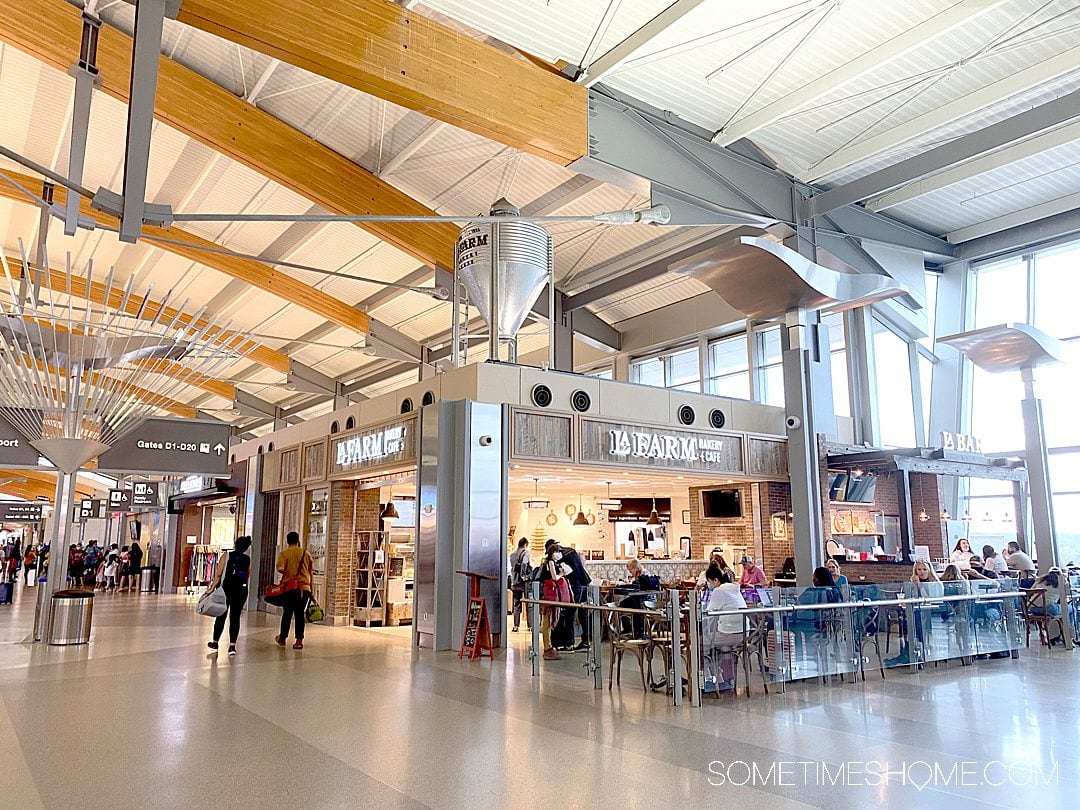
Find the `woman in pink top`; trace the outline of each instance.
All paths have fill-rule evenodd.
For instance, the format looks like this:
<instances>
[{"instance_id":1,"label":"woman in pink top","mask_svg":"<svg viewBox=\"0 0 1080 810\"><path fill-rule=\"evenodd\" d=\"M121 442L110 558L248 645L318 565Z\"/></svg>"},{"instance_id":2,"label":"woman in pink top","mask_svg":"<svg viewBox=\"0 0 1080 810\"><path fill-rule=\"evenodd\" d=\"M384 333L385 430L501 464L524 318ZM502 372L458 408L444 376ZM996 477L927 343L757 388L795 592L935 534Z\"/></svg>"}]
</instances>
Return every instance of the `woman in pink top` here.
<instances>
[{"instance_id":1,"label":"woman in pink top","mask_svg":"<svg viewBox=\"0 0 1080 810\"><path fill-rule=\"evenodd\" d=\"M752 557L744 556L741 561L742 571L739 582L741 588L749 588L762 587L767 585L767 578L763 571L755 565Z\"/></svg>"}]
</instances>

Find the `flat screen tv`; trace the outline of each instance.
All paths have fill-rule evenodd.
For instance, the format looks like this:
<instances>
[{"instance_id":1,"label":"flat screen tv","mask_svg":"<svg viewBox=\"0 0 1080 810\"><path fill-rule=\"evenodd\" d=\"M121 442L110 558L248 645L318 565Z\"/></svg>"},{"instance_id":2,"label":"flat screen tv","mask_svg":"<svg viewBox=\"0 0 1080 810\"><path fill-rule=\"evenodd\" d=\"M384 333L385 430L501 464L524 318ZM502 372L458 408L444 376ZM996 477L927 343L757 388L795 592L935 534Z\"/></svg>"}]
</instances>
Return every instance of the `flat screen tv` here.
<instances>
[{"instance_id":1,"label":"flat screen tv","mask_svg":"<svg viewBox=\"0 0 1080 810\"><path fill-rule=\"evenodd\" d=\"M843 471L830 471L830 489L829 500L833 502L846 503L873 503L875 499L877 476L866 474L855 476Z\"/></svg>"},{"instance_id":2,"label":"flat screen tv","mask_svg":"<svg viewBox=\"0 0 1080 810\"><path fill-rule=\"evenodd\" d=\"M701 495L702 514L704 518L733 518L742 516L741 493L739 489L714 489L712 490L702 490Z\"/></svg>"}]
</instances>

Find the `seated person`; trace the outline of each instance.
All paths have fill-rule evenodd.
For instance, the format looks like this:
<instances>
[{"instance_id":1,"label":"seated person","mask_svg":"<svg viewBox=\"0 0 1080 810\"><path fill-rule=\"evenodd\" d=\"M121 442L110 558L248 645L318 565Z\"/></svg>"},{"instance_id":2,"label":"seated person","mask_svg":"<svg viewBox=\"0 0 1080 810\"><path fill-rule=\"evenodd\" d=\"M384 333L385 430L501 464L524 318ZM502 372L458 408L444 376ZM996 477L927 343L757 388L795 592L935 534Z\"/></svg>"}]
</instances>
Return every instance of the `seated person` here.
<instances>
[{"instance_id":1,"label":"seated person","mask_svg":"<svg viewBox=\"0 0 1080 810\"><path fill-rule=\"evenodd\" d=\"M828 569L824 567L818 567L813 573L813 586L805 589L799 597L797 604L802 605L815 605L829 603L836 603L842 601L841 593ZM790 629L803 634L819 632L825 629L828 612L821 610L795 611L790 622Z\"/></svg>"},{"instance_id":2,"label":"seated person","mask_svg":"<svg viewBox=\"0 0 1080 810\"><path fill-rule=\"evenodd\" d=\"M986 567L981 556L977 555L973 555L969 561L969 569L963 572L969 580L995 580L999 577L996 572Z\"/></svg>"},{"instance_id":3,"label":"seated person","mask_svg":"<svg viewBox=\"0 0 1080 810\"><path fill-rule=\"evenodd\" d=\"M958 564L948 564L940 578L942 585L942 591L944 596L964 595L970 593L970 587Z\"/></svg>"},{"instance_id":4,"label":"seated person","mask_svg":"<svg viewBox=\"0 0 1080 810\"><path fill-rule=\"evenodd\" d=\"M1036 569L1035 564L1031 557L1022 550L1017 542L1013 541L1007 544L1006 551L1006 562L1010 570L1019 572L1021 580L1034 578L1036 575Z\"/></svg>"},{"instance_id":5,"label":"seated person","mask_svg":"<svg viewBox=\"0 0 1080 810\"><path fill-rule=\"evenodd\" d=\"M1035 580L1033 588L1046 590L1046 596L1045 600L1046 606L1045 611L1040 608L1032 608L1030 612L1036 615L1048 615L1054 617L1062 616L1061 570L1055 567L1050 569L1047 573ZM1053 644L1061 642L1061 625L1055 621L1048 625L1048 641Z\"/></svg>"},{"instance_id":6,"label":"seated person","mask_svg":"<svg viewBox=\"0 0 1080 810\"><path fill-rule=\"evenodd\" d=\"M739 579L739 586L744 589L762 587L766 587L768 582L766 576L760 567L756 566L752 557L746 555L741 559L742 573Z\"/></svg>"},{"instance_id":7,"label":"seated person","mask_svg":"<svg viewBox=\"0 0 1080 810\"><path fill-rule=\"evenodd\" d=\"M729 650L743 641L743 618L736 615L715 615L727 612L746 609L747 605L738 586L733 582L730 571L725 571L713 564L706 571L707 588L703 624L703 642L706 676L706 691L724 691L732 688L734 679L734 659ZM719 658L719 667L715 666Z\"/></svg>"},{"instance_id":8,"label":"seated person","mask_svg":"<svg viewBox=\"0 0 1080 810\"><path fill-rule=\"evenodd\" d=\"M842 574L840 564L834 559L827 559L825 567L831 575L835 585L839 587L845 586L849 584L848 578Z\"/></svg>"},{"instance_id":9,"label":"seated person","mask_svg":"<svg viewBox=\"0 0 1080 810\"><path fill-rule=\"evenodd\" d=\"M731 578L734 582L734 574L726 562L719 547L714 547L710 553L709 558L709 565L715 564L719 568L732 574ZM697 587L704 590L707 582L706 577L708 567L699 574L697 581Z\"/></svg>"},{"instance_id":10,"label":"seated person","mask_svg":"<svg viewBox=\"0 0 1080 810\"><path fill-rule=\"evenodd\" d=\"M944 595L944 587L928 561L922 559L915 561L910 579L904 586L905 597L937 599ZM910 663L910 651L907 638L908 629L905 612L900 612L900 634L901 648L899 654L885 661L886 666L896 666ZM924 604L918 604L913 610L916 640L921 643L925 641L924 627L929 627L930 608Z\"/></svg>"},{"instance_id":11,"label":"seated person","mask_svg":"<svg viewBox=\"0 0 1080 810\"><path fill-rule=\"evenodd\" d=\"M972 555L969 542L966 538L960 538L955 545L950 558L951 562L957 565L962 569L966 568Z\"/></svg>"},{"instance_id":12,"label":"seated person","mask_svg":"<svg viewBox=\"0 0 1080 810\"><path fill-rule=\"evenodd\" d=\"M1000 554L990 545L984 545L982 549L982 555L984 567L988 571L992 571L999 576L1007 575L1008 571L1008 565L1004 557Z\"/></svg>"},{"instance_id":13,"label":"seated person","mask_svg":"<svg viewBox=\"0 0 1080 810\"><path fill-rule=\"evenodd\" d=\"M636 583L640 577L648 573L638 558L632 558L626 562L627 575L624 581L628 583Z\"/></svg>"}]
</instances>

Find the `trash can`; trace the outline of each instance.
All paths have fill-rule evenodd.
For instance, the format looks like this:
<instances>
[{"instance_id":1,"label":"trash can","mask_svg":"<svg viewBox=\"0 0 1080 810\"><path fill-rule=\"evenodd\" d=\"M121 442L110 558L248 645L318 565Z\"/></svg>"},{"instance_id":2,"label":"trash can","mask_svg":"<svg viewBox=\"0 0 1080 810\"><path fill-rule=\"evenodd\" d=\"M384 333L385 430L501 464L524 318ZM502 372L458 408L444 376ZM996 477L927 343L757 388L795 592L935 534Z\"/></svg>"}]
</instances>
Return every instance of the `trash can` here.
<instances>
[{"instance_id":1,"label":"trash can","mask_svg":"<svg viewBox=\"0 0 1080 810\"><path fill-rule=\"evenodd\" d=\"M90 591L72 589L59 591L52 596L52 616L48 636L48 644L61 646L89 643L90 638L94 592Z\"/></svg>"},{"instance_id":2,"label":"trash can","mask_svg":"<svg viewBox=\"0 0 1080 810\"><path fill-rule=\"evenodd\" d=\"M140 592L144 593L159 592L159 566L146 566L141 568L140 577Z\"/></svg>"}]
</instances>

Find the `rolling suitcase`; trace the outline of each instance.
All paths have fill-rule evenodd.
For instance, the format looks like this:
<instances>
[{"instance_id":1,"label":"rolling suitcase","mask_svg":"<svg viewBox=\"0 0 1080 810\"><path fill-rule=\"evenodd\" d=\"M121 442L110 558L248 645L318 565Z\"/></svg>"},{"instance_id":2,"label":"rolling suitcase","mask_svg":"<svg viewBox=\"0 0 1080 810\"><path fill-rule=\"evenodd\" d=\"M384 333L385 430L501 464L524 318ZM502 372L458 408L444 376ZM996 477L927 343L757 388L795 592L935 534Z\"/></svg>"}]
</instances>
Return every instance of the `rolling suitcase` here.
<instances>
[{"instance_id":1,"label":"rolling suitcase","mask_svg":"<svg viewBox=\"0 0 1080 810\"><path fill-rule=\"evenodd\" d=\"M0 604L12 604L13 587L12 583L4 581L5 582L0 582Z\"/></svg>"}]
</instances>

